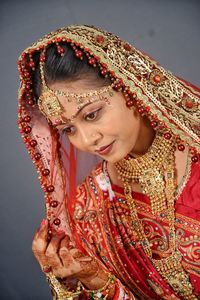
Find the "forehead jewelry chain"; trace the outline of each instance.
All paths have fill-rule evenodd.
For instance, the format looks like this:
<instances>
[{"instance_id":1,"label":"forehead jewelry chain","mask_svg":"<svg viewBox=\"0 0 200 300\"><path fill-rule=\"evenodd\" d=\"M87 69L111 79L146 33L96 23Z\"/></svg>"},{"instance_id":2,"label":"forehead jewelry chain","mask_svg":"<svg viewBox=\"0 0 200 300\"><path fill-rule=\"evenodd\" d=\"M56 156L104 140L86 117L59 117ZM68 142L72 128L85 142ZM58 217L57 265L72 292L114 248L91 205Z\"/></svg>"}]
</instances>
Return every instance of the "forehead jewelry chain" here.
<instances>
[{"instance_id":1,"label":"forehead jewelry chain","mask_svg":"<svg viewBox=\"0 0 200 300\"><path fill-rule=\"evenodd\" d=\"M111 85L102 88L98 90L94 90L84 93L75 93L67 92L60 90L56 90L54 91L48 87L45 80L44 69L44 62L40 61L40 70L42 87L42 91L40 96L38 100L38 106L40 110L49 120L53 117L56 117L55 123L58 125L64 121L61 115L63 114L64 110L57 96L64 96L68 103L74 102L77 106L77 111L81 109L85 104L92 103L100 101L104 101L109 104L109 99L114 96L113 87L114 83ZM70 120L72 122L75 117L74 114Z\"/></svg>"}]
</instances>

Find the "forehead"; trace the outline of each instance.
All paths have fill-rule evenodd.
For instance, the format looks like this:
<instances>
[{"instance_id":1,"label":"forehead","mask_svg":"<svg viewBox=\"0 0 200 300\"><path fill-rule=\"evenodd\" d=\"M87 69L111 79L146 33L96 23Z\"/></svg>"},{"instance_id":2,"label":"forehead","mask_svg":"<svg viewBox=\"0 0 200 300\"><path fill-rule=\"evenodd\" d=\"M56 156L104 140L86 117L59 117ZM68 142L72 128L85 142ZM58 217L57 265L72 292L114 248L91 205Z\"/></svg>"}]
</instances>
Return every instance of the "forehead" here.
<instances>
[{"instance_id":1,"label":"forehead","mask_svg":"<svg viewBox=\"0 0 200 300\"><path fill-rule=\"evenodd\" d=\"M71 120L77 115L78 111L82 109L86 106L90 106L102 100L108 101L109 97L113 95L113 91L111 86L106 86L102 87L102 86L97 87L93 82L89 82L85 80L79 80L74 82L56 82L50 85L49 84L49 88L54 91L57 96L58 100L62 107L62 116L65 120L67 119Z\"/></svg>"},{"instance_id":2,"label":"forehead","mask_svg":"<svg viewBox=\"0 0 200 300\"><path fill-rule=\"evenodd\" d=\"M81 80L77 80L79 81L68 82L70 81L64 82L65 81L60 82L56 82L48 86L54 91L60 91L66 93L82 94L85 93L89 92L90 90L94 90L93 86L92 88L92 83L88 84L88 82ZM70 115L72 115L77 111L78 107L78 105L76 101L67 101L66 97L62 95L57 95L58 98L63 108L64 112Z\"/></svg>"}]
</instances>

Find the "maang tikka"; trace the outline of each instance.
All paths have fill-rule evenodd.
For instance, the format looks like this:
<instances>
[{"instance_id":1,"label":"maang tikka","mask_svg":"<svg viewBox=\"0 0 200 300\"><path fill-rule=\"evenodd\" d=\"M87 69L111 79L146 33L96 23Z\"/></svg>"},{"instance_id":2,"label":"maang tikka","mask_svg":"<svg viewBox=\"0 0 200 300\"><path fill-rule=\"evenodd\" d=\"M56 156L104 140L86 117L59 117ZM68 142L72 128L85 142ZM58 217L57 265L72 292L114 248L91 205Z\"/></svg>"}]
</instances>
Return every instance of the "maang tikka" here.
<instances>
[{"instance_id":1,"label":"maang tikka","mask_svg":"<svg viewBox=\"0 0 200 300\"><path fill-rule=\"evenodd\" d=\"M92 103L100 101L104 101L109 103L109 98L114 95L113 88L112 89L113 84L102 88L98 90L93 90L89 92L81 93L77 94L77 93L66 92L61 90L55 90L50 89L46 83L44 72L44 61L40 60L40 70L42 87L42 91L40 96L38 100L38 106L40 110L51 123L50 117L56 117L53 125L58 125L64 123L62 116L64 110L57 96L62 96L66 98L68 103L75 101L77 105L77 112L84 106L88 103ZM73 115L69 121L73 121L76 115Z\"/></svg>"}]
</instances>

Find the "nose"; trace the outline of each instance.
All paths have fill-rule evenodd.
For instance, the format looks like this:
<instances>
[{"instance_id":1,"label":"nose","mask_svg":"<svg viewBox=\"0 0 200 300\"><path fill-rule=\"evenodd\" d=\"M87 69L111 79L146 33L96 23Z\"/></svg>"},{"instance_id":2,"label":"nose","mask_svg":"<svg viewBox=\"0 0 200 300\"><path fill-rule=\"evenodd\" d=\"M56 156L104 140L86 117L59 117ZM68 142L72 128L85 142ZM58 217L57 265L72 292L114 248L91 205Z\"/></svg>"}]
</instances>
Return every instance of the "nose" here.
<instances>
[{"instance_id":1,"label":"nose","mask_svg":"<svg viewBox=\"0 0 200 300\"><path fill-rule=\"evenodd\" d=\"M102 134L93 128L87 128L81 127L83 128L79 129L81 140L81 142L85 149L86 148L90 148L98 144L98 142L101 138Z\"/></svg>"}]
</instances>

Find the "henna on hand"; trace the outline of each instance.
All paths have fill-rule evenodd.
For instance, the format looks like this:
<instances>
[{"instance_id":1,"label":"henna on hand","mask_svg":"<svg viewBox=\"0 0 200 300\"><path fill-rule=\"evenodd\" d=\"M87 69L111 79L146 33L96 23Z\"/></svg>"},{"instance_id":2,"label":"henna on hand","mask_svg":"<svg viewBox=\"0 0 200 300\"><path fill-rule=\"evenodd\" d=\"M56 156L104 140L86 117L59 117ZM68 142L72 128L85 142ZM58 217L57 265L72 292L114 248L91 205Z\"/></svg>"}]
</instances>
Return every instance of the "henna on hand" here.
<instances>
[{"instance_id":1,"label":"henna on hand","mask_svg":"<svg viewBox=\"0 0 200 300\"><path fill-rule=\"evenodd\" d=\"M51 236L49 239L49 235L48 220L43 221L39 229L36 233L33 240L32 247L33 252L41 267L44 271L43 266L50 266L52 272L55 276L63 279L70 277L81 279L84 283L86 279L88 283L93 282L93 279L96 278L96 274L99 273L99 269L100 267L95 258L86 255L79 250L73 246L68 235L63 232L56 232L55 230L51 230ZM99 276L101 282L101 276Z\"/></svg>"}]
</instances>

